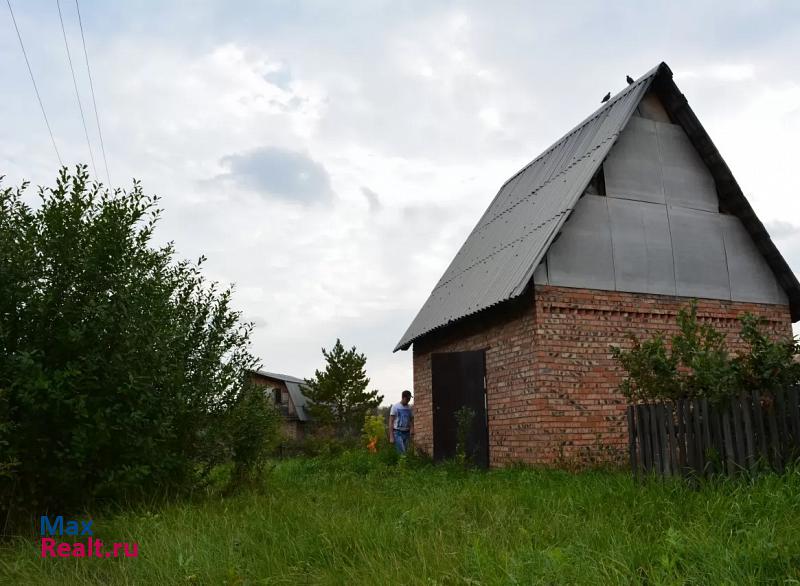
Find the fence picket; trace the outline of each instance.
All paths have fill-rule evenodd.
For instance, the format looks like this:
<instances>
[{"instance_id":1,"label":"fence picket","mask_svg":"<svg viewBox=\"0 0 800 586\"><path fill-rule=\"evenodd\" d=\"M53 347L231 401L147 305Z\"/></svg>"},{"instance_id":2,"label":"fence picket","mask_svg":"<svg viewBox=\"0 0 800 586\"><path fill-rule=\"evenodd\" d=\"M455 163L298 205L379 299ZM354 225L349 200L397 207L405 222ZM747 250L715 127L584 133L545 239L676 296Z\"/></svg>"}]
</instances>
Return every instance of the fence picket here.
<instances>
[{"instance_id":1,"label":"fence picket","mask_svg":"<svg viewBox=\"0 0 800 586\"><path fill-rule=\"evenodd\" d=\"M736 452L735 458L735 462L738 469L740 471L746 468L746 445L742 411L743 407L739 401L738 397L732 397L730 409L732 418L732 427L734 444Z\"/></svg>"},{"instance_id":2,"label":"fence picket","mask_svg":"<svg viewBox=\"0 0 800 586\"><path fill-rule=\"evenodd\" d=\"M705 439L704 428L707 424L707 420L703 418L704 414L701 407L701 402L696 399L693 402L694 431L696 436L696 442L693 448L696 458L695 468L701 475L705 475L706 467L705 451L708 444Z\"/></svg>"},{"instance_id":3,"label":"fence picket","mask_svg":"<svg viewBox=\"0 0 800 586\"><path fill-rule=\"evenodd\" d=\"M744 436L746 447L746 466L751 472L755 470L756 456L757 449L754 434L752 422L752 407L750 398L747 393L741 392L739 398L744 427Z\"/></svg>"},{"instance_id":4,"label":"fence picket","mask_svg":"<svg viewBox=\"0 0 800 586\"><path fill-rule=\"evenodd\" d=\"M775 403L778 408L778 435L780 439L780 444L785 446L788 435L786 427L786 402L783 391L779 391L775 393Z\"/></svg>"},{"instance_id":5,"label":"fence picket","mask_svg":"<svg viewBox=\"0 0 800 586\"><path fill-rule=\"evenodd\" d=\"M651 435L651 446L653 454L653 462L655 471L660 475L664 474L661 455L662 451L661 446L658 422L658 405L656 404L649 410Z\"/></svg>"},{"instance_id":6,"label":"fence picket","mask_svg":"<svg viewBox=\"0 0 800 586\"><path fill-rule=\"evenodd\" d=\"M637 476L638 465L636 456L637 452L636 445L637 447L637 436L634 419L634 406L630 404L627 408L627 417L629 440L629 451L630 463L633 475Z\"/></svg>"},{"instance_id":7,"label":"fence picket","mask_svg":"<svg viewBox=\"0 0 800 586\"><path fill-rule=\"evenodd\" d=\"M761 403L761 399L757 391L751 391L753 411L755 422L755 430L758 435L758 446L761 460L769 466L770 458L767 446L768 445L764 415Z\"/></svg>"},{"instance_id":8,"label":"fence picket","mask_svg":"<svg viewBox=\"0 0 800 586\"><path fill-rule=\"evenodd\" d=\"M709 404L707 399L681 399L671 402L629 405L626 410L629 440L629 455L633 476L650 472L665 476L675 475L724 473L733 476L744 470L756 471L760 459L777 471L782 471L791 459L800 457L800 388L790 388L783 392L765 396L763 405L761 395L756 392L742 392L723 404Z\"/></svg>"},{"instance_id":9,"label":"fence picket","mask_svg":"<svg viewBox=\"0 0 800 586\"><path fill-rule=\"evenodd\" d=\"M662 467L665 475L672 475L672 470L670 458L670 447L667 432L667 425L666 408L664 404L660 403L657 411L659 424L659 429Z\"/></svg>"},{"instance_id":10,"label":"fence picket","mask_svg":"<svg viewBox=\"0 0 800 586\"><path fill-rule=\"evenodd\" d=\"M769 445L770 461L771 465L774 469L782 472L783 468L781 455L779 434L777 420L777 409L776 402L773 397L772 404L765 409L765 413L770 440Z\"/></svg>"},{"instance_id":11,"label":"fence picket","mask_svg":"<svg viewBox=\"0 0 800 586\"><path fill-rule=\"evenodd\" d=\"M736 458L732 435L730 408L728 404L722 411L722 431L725 448L725 469L728 475L733 475L737 472L736 465Z\"/></svg>"},{"instance_id":12,"label":"fence picket","mask_svg":"<svg viewBox=\"0 0 800 586\"><path fill-rule=\"evenodd\" d=\"M677 434L679 465L681 474L685 474L687 469L687 452L686 448L687 444L687 435L686 437L687 422L686 401L680 398L677 402L677 419L678 423Z\"/></svg>"},{"instance_id":13,"label":"fence picket","mask_svg":"<svg viewBox=\"0 0 800 586\"><path fill-rule=\"evenodd\" d=\"M709 448L714 450L716 459L713 463L714 469L708 468L712 472L724 472L725 468L724 464L726 455L722 427L722 418L721 413L718 409L710 410L706 399L703 399L704 409L708 416L710 431L710 437ZM715 468L719 466L719 471Z\"/></svg>"},{"instance_id":14,"label":"fence picket","mask_svg":"<svg viewBox=\"0 0 800 586\"><path fill-rule=\"evenodd\" d=\"M651 436L649 426L648 405L637 405L637 418L642 435L641 436L644 441L642 443L642 450L644 466L644 471L649 473L652 469L652 459Z\"/></svg>"},{"instance_id":15,"label":"fence picket","mask_svg":"<svg viewBox=\"0 0 800 586\"><path fill-rule=\"evenodd\" d=\"M678 475L680 472L680 466L678 456L678 452L677 435L675 423L675 414L674 403L665 405L665 416L667 427L667 433L669 444L669 451L670 465L673 475Z\"/></svg>"}]
</instances>

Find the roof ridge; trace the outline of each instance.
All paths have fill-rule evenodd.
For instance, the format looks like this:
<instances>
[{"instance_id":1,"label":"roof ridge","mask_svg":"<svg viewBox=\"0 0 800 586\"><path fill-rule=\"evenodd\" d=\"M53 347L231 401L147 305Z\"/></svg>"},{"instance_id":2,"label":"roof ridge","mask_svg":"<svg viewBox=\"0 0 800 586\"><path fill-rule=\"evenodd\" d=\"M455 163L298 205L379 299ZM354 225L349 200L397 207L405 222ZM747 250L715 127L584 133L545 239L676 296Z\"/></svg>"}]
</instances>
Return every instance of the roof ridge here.
<instances>
[{"instance_id":1,"label":"roof ridge","mask_svg":"<svg viewBox=\"0 0 800 586\"><path fill-rule=\"evenodd\" d=\"M653 68L613 96L594 111L590 115L553 143L535 158L515 173L500 186L501 191L508 183L521 174L538 161L551 152L565 140L584 127L602 113L608 110L631 91L643 82L649 81L650 78L656 75L662 66L668 68L664 62Z\"/></svg>"},{"instance_id":2,"label":"roof ridge","mask_svg":"<svg viewBox=\"0 0 800 586\"><path fill-rule=\"evenodd\" d=\"M670 73L666 65L661 63L615 95L530 162L505 181L451 262L395 348L404 350L419 337L453 322L518 296L525 290L538 264L598 168L617 139L645 93L660 73ZM483 278L477 267L486 267L487 276Z\"/></svg>"}]
</instances>

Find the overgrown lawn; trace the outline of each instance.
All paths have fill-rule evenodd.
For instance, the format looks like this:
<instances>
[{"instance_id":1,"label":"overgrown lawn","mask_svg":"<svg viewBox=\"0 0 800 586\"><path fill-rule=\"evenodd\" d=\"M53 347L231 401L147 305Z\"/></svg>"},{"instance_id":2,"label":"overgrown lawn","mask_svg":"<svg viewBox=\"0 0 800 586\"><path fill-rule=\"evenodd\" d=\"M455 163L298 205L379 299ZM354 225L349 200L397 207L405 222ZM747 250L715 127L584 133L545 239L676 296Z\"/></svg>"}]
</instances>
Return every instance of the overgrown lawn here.
<instances>
[{"instance_id":1,"label":"overgrown lawn","mask_svg":"<svg viewBox=\"0 0 800 586\"><path fill-rule=\"evenodd\" d=\"M700 584L797 583L800 579L800 470L753 480L721 481L693 488L681 481L635 483L626 472L602 471L579 473L517 469L468 473L453 467L385 465L365 454L347 454L335 459L298 459L280 462L265 477L263 486L231 497L209 497L193 502L95 518L95 536L105 541L138 541L139 559L40 559L38 537L26 537L0 545L0 582L27 584L181 584L448 584L611 583Z\"/></svg>"}]
</instances>

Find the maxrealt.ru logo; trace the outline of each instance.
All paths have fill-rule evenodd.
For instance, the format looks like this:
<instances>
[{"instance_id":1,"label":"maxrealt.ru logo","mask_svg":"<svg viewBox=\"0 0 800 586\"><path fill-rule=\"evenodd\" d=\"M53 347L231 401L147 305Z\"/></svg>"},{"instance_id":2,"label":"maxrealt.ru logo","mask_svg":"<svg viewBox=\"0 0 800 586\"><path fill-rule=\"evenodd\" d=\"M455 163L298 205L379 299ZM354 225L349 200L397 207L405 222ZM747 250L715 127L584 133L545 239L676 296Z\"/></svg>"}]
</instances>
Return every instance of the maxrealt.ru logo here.
<instances>
[{"instance_id":1,"label":"maxrealt.ru logo","mask_svg":"<svg viewBox=\"0 0 800 586\"><path fill-rule=\"evenodd\" d=\"M41 558L52 557L65 558L69 557L82 558L114 558L122 556L129 557L138 557L138 543L116 542L105 544L93 535L93 520L65 520L63 516L56 516L52 522L49 516L41 516L40 521L41 549ZM65 540L61 541L52 536L63 536L65 535L80 538L87 537L86 542Z\"/></svg>"}]
</instances>

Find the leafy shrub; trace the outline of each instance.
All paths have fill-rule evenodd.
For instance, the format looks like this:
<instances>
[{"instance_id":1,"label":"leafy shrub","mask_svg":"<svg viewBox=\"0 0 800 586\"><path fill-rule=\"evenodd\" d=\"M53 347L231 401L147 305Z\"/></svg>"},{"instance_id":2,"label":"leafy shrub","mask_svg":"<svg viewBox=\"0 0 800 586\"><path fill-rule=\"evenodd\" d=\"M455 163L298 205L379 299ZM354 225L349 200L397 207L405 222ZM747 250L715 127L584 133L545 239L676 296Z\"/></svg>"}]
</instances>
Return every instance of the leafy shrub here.
<instances>
[{"instance_id":1,"label":"leafy shrub","mask_svg":"<svg viewBox=\"0 0 800 586\"><path fill-rule=\"evenodd\" d=\"M362 434L363 441L366 446L371 452L376 453L381 445L385 443L386 431L383 418L378 415L367 415L365 418Z\"/></svg>"},{"instance_id":2,"label":"leafy shrub","mask_svg":"<svg viewBox=\"0 0 800 586\"><path fill-rule=\"evenodd\" d=\"M698 323L696 302L692 301L688 306L680 310L677 317L679 331L668 343L664 335L658 333L646 341L640 341L631 334L631 348L627 350L611 346L612 353L627 373L619 389L631 401L675 400L681 398L705 397L714 402L719 402L742 391L770 392L800 382L800 366L793 359L799 348L797 342L792 338L775 340L764 331L762 321L749 313L740 318L741 326L740 337L748 347L747 351L731 357L725 341L725 335L708 324Z\"/></svg>"},{"instance_id":3,"label":"leafy shrub","mask_svg":"<svg viewBox=\"0 0 800 586\"><path fill-rule=\"evenodd\" d=\"M238 483L253 478L262 470L267 454L273 453L280 440L280 430L281 418L272 401L268 399L262 388L248 384L241 392L225 417L226 444L230 446L230 458L233 464L233 482Z\"/></svg>"},{"instance_id":4,"label":"leafy shrub","mask_svg":"<svg viewBox=\"0 0 800 586\"><path fill-rule=\"evenodd\" d=\"M774 340L764 333L762 320L752 315L746 315L741 318L741 337L749 345L749 352L736 357L734 361L734 367L739 385L744 390L755 390L771 392L786 388L800 381L800 363L795 362L794 358L800 351L800 344L793 338Z\"/></svg>"},{"instance_id":5,"label":"leafy shrub","mask_svg":"<svg viewBox=\"0 0 800 586\"><path fill-rule=\"evenodd\" d=\"M158 198L145 195L137 181L130 192L106 190L90 182L84 166L71 175L63 168L53 189L39 188L39 207L33 208L22 201L26 183L18 189L0 189L0 451L0 512L66 512L100 498L115 499L153 491L176 491L198 484L214 465L232 456L242 472L254 463L267 432L260 421L253 430L249 423L262 417L260 403L252 395L244 395L246 372L257 365L248 348L252 325L240 323L240 314L230 308L231 291L205 281L199 270L204 258L195 263L175 260L174 245L150 246L159 215Z\"/></svg>"},{"instance_id":6,"label":"leafy shrub","mask_svg":"<svg viewBox=\"0 0 800 586\"><path fill-rule=\"evenodd\" d=\"M282 457L289 457L302 456L311 458L316 457L328 458L335 457L347 451L360 448L361 446L356 438L347 437L343 438L316 433L311 433L305 437L300 439L284 439L273 452Z\"/></svg>"},{"instance_id":7,"label":"leafy shrub","mask_svg":"<svg viewBox=\"0 0 800 586\"><path fill-rule=\"evenodd\" d=\"M611 346L612 353L627 373L627 377L621 382L620 389L627 398L645 401L658 398L667 399L675 399L683 395L683 390L678 374L678 358L669 351L664 335L660 334L641 342L634 336L630 334L632 349L625 350Z\"/></svg>"}]
</instances>

